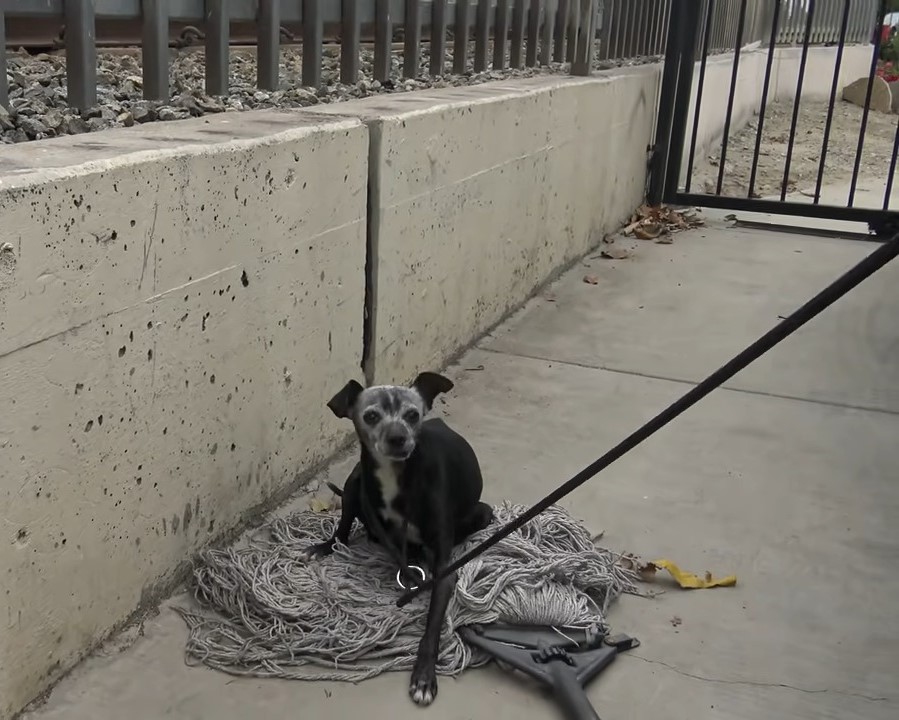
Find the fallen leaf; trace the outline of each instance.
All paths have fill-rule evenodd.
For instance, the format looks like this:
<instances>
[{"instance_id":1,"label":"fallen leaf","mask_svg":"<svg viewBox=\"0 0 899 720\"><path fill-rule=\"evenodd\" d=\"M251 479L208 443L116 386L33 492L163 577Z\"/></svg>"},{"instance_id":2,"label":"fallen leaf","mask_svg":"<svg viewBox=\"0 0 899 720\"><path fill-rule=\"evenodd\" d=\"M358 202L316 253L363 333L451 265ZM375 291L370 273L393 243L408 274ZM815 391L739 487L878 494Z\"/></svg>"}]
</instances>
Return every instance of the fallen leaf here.
<instances>
[{"instance_id":1,"label":"fallen leaf","mask_svg":"<svg viewBox=\"0 0 899 720\"><path fill-rule=\"evenodd\" d=\"M657 238L663 233L663 228L658 223L648 222L637 226L634 230L634 234L638 239L645 240L649 240Z\"/></svg>"},{"instance_id":2,"label":"fallen leaf","mask_svg":"<svg viewBox=\"0 0 899 720\"><path fill-rule=\"evenodd\" d=\"M583 277L583 282L593 285L598 285L599 281L598 277L594 275L587 275Z\"/></svg>"},{"instance_id":3,"label":"fallen leaf","mask_svg":"<svg viewBox=\"0 0 899 720\"><path fill-rule=\"evenodd\" d=\"M674 240L671 235L665 235L658 237L655 241L656 244L673 244Z\"/></svg>"},{"instance_id":4,"label":"fallen leaf","mask_svg":"<svg viewBox=\"0 0 899 720\"><path fill-rule=\"evenodd\" d=\"M736 585L737 579L735 575L726 576L725 578L716 579L707 571L703 579L691 573L682 570L672 562L668 560L661 559L652 562L651 565L658 569L664 569L668 571L682 589L702 589L718 587L731 587Z\"/></svg>"},{"instance_id":5,"label":"fallen leaf","mask_svg":"<svg viewBox=\"0 0 899 720\"><path fill-rule=\"evenodd\" d=\"M553 293L552 292L548 292L543 295L544 299L548 302L554 302L557 300L557 296Z\"/></svg>"},{"instance_id":6,"label":"fallen leaf","mask_svg":"<svg viewBox=\"0 0 899 720\"><path fill-rule=\"evenodd\" d=\"M678 616L673 616L670 621L670 622L673 627L677 627L681 625L682 623L682 619Z\"/></svg>"},{"instance_id":7,"label":"fallen leaf","mask_svg":"<svg viewBox=\"0 0 899 720\"><path fill-rule=\"evenodd\" d=\"M640 219L634 220L621 231L625 235L629 235L633 234L634 229L638 226L644 221L641 217Z\"/></svg>"},{"instance_id":8,"label":"fallen leaf","mask_svg":"<svg viewBox=\"0 0 899 720\"><path fill-rule=\"evenodd\" d=\"M615 246L608 246L610 247L603 248L599 256L606 259L613 259L617 260L629 258L632 252L624 248Z\"/></svg>"}]
</instances>

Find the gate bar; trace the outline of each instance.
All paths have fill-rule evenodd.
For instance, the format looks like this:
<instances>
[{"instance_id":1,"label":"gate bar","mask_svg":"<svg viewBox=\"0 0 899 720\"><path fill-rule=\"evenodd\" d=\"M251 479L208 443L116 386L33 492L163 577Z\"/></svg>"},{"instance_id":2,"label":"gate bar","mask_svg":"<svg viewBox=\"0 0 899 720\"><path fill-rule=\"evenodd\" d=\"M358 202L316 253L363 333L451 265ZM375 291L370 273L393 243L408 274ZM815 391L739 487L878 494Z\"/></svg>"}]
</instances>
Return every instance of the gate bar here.
<instances>
[{"instance_id":1,"label":"gate bar","mask_svg":"<svg viewBox=\"0 0 899 720\"><path fill-rule=\"evenodd\" d=\"M740 4L738 19L731 79L723 132L722 146L717 181L717 193L721 194L725 173L726 160L735 95L737 90L738 73L745 26L747 0L743 0ZM814 0L810 0L813 4Z\"/></svg>"},{"instance_id":2,"label":"gate bar","mask_svg":"<svg viewBox=\"0 0 899 720\"><path fill-rule=\"evenodd\" d=\"M821 154L814 197L814 205L819 204L829 143L832 122L838 87L844 47L847 32L851 0L844 0L840 31L832 85L824 131Z\"/></svg>"},{"instance_id":3,"label":"gate bar","mask_svg":"<svg viewBox=\"0 0 899 720\"><path fill-rule=\"evenodd\" d=\"M696 38L699 21L699 5L693 0L675 0L672 12L672 20L678 16L680 56L677 78L677 91L685 87L687 93L691 92L695 58ZM665 180L666 192L677 192L683 156L689 111L689 104L685 102L675 103L671 129L671 139L668 154L668 164Z\"/></svg>"},{"instance_id":4,"label":"gate bar","mask_svg":"<svg viewBox=\"0 0 899 720\"><path fill-rule=\"evenodd\" d=\"M768 54L762 96L760 103L755 146L748 190L748 197L753 197L757 175L763 133L764 121L767 107L774 56L777 48L779 17L782 3L778 0L774 5L772 23L768 49ZM846 0L847 4L852 0Z\"/></svg>"},{"instance_id":5,"label":"gate bar","mask_svg":"<svg viewBox=\"0 0 899 720\"><path fill-rule=\"evenodd\" d=\"M705 26L702 35L702 55L700 65L694 114L686 179L686 192L690 191L691 187L698 133L705 82L706 73L715 0L706 0L707 8Z\"/></svg>"},{"instance_id":6,"label":"gate bar","mask_svg":"<svg viewBox=\"0 0 899 720\"><path fill-rule=\"evenodd\" d=\"M806 21L796 91L794 98L793 110L787 151L780 197L781 201L785 202L789 180L789 175L792 163L792 157L795 141L796 127L798 122L805 72L807 64L808 53L816 7L816 0L808 0Z\"/></svg>"}]
</instances>

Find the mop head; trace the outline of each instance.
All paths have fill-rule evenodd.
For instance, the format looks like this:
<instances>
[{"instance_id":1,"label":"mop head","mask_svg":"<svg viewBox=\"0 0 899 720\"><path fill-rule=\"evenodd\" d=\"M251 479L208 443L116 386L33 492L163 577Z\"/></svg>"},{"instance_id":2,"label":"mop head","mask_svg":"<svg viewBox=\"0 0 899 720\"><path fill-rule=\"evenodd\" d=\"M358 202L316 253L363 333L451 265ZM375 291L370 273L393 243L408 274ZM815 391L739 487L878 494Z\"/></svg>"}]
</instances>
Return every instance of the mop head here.
<instances>
[{"instance_id":1,"label":"mop head","mask_svg":"<svg viewBox=\"0 0 899 720\"><path fill-rule=\"evenodd\" d=\"M411 670L425 625L429 593L425 592L403 608L397 608L396 565L382 548L370 542L358 524L348 546L338 545L331 557L310 561L302 555L305 548L332 535L340 515L307 511L273 521L247 547L205 551L193 570L194 592L198 607L178 610L190 628L186 651L188 664L201 664L234 675L290 679L360 681L388 671ZM635 572L618 563L619 556L596 546L589 531L560 507L551 508L462 568L446 616L437 668L439 674L452 675L490 661L485 654L463 643L456 629L469 624L504 623L607 630L605 615L610 602L623 592L635 591ZM479 543L526 508L506 503L496 507L493 524L456 549L457 556Z\"/></svg>"}]
</instances>

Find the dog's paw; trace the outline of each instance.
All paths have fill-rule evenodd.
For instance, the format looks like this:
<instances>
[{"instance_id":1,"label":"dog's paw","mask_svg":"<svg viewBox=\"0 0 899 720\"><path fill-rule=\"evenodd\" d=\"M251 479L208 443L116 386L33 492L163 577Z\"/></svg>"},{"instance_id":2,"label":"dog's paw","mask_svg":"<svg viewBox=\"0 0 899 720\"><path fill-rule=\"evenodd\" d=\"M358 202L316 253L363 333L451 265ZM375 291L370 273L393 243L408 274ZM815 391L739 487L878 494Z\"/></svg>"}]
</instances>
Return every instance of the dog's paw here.
<instances>
[{"instance_id":1,"label":"dog's paw","mask_svg":"<svg viewBox=\"0 0 899 720\"><path fill-rule=\"evenodd\" d=\"M436 697L437 693L437 677L434 669L428 670L420 670L416 668L413 672L409 688L409 693L412 700L418 705L424 707L430 705Z\"/></svg>"},{"instance_id":2,"label":"dog's paw","mask_svg":"<svg viewBox=\"0 0 899 720\"><path fill-rule=\"evenodd\" d=\"M333 541L329 540L328 541L310 546L303 551L303 553L308 560L320 559L332 554L333 552Z\"/></svg>"}]
</instances>

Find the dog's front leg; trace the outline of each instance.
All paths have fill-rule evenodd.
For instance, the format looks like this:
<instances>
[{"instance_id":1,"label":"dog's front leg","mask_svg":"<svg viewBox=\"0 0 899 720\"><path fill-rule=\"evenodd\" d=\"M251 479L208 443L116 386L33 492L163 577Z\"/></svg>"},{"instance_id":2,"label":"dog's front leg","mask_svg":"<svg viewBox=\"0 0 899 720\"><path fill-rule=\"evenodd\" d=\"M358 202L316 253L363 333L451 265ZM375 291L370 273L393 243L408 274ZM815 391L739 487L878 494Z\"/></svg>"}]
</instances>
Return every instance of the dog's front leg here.
<instances>
[{"instance_id":1,"label":"dog's front leg","mask_svg":"<svg viewBox=\"0 0 899 720\"><path fill-rule=\"evenodd\" d=\"M431 594L425 631L420 642L416 659L412 672L409 693L415 703L422 706L431 705L437 694L437 683L436 664L439 651L439 643L447 609L457 581L456 572L438 582ZM439 550L435 555L432 571L433 576L450 561L451 541L442 542Z\"/></svg>"},{"instance_id":2,"label":"dog's front leg","mask_svg":"<svg viewBox=\"0 0 899 720\"><path fill-rule=\"evenodd\" d=\"M333 552L334 544L338 541L346 545L355 519L360 516L361 508L361 464L357 463L351 472L343 487L341 516L337 527L332 537L324 542L312 546L306 550L306 555L311 558L321 557L329 555Z\"/></svg>"}]
</instances>

